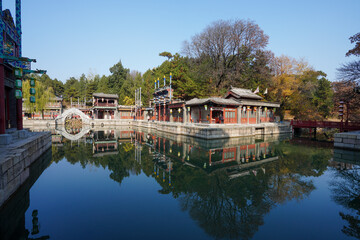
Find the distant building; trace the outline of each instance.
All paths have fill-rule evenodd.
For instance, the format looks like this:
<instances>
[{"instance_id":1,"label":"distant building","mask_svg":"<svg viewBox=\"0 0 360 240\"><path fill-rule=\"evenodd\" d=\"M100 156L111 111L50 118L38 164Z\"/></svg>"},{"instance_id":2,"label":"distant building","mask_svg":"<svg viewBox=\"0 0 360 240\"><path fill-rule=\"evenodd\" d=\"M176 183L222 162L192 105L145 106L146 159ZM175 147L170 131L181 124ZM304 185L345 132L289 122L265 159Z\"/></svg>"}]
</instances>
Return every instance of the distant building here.
<instances>
[{"instance_id":1,"label":"distant building","mask_svg":"<svg viewBox=\"0 0 360 240\"><path fill-rule=\"evenodd\" d=\"M54 98L50 98L48 103L47 103L43 112L34 112L29 109L23 104L22 109L23 117L35 119L54 119L58 116L62 114L63 110L63 98L59 97L52 97Z\"/></svg>"},{"instance_id":2,"label":"distant building","mask_svg":"<svg viewBox=\"0 0 360 240\"><path fill-rule=\"evenodd\" d=\"M119 119L133 119L135 112L134 113L135 107L136 106L119 105L117 109L118 109L118 113Z\"/></svg>"},{"instance_id":3,"label":"distant building","mask_svg":"<svg viewBox=\"0 0 360 240\"><path fill-rule=\"evenodd\" d=\"M118 98L119 98L117 94L94 93L93 96L93 115L95 119L113 119L117 118Z\"/></svg>"}]
</instances>

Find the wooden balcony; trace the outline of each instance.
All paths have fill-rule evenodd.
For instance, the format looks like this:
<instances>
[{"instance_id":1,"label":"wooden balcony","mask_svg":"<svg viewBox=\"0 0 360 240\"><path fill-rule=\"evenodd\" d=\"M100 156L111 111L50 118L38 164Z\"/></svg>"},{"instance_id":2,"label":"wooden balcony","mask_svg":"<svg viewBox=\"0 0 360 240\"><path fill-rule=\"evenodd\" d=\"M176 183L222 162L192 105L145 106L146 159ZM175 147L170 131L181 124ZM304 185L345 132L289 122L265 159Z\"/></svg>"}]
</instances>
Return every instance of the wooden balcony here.
<instances>
[{"instance_id":1,"label":"wooden balcony","mask_svg":"<svg viewBox=\"0 0 360 240\"><path fill-rule=\"evenodd\" d=\"M114 103L99 102L95 102L94 105L94 107L98 106L99 107L116 107L118 106Z\"/></svg>"}]
</instances>

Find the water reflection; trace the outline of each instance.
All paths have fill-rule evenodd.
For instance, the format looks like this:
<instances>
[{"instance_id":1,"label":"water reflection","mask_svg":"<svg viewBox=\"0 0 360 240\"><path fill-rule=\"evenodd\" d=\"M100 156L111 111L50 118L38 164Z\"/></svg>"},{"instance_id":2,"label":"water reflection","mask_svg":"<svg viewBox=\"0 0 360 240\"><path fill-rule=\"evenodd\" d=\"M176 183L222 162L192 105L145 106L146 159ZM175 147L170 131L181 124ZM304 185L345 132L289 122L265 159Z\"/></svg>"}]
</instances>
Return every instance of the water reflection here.
<instances>
[{"instance_id":1,"label":"water reflection","mask_svg":"<svg viewBox=\"0 0 360 240\"><path fill-rule=\"evenodd\" d=\"M42 173L49 165L51 161L51 151L47 151L29 167L29 176L22 186L19 187L19 188L4 205L0 206L0 239L4 240L23 239L47 239L51 238L47 235L43 235L39 227L40 223L38 222L40 221L37 215L37 210L33 210L33 220L32 218L33 225L33 229L26 229L25 224L25 213L29 207L30 203L30 198L29 191L33 185L37 180ZM6 186L3 187L6 189ZM0 190L2 190L1 186Z\"/></svg>"},{"instance_id":2,"label":"water reflection","mask_svg":"<svg viewBox=\"0 0 360 240\"><path fill-rule=\"evenodd\" d=\"M360 152L357 152L345 150L335 149L334 154L334 160L331 164L334 172L334 178L330 183L332 194L332 199L338 204L343 206L348 212L341 211L339 214L342 219L346 221L346 225L342 227L342 232L347 235L353 237L360 239L360 170Z\"/></svg>"},{"instance_id":3,"label":"water reflection","mask_svg":"<svg viewBox=\"0 0 360 240\"><path fill-rule=\"evenodd\" d=\"M144 129L119 128L96 131L88 129L81 138L75 139L58 130L53 130L52 162L57 163L64 161L74 164L80 164L82 168L91 167L108 169L105 174L124 189L126 178L145 173L159 188L159 193L176 199L184 212L188 213L192 220L211 238L226 239L252 239L265 223L265 218L277 207L293 200L299 201L307 197L315 190L314 177L322 176L329 166L329 159L334 158L330 165L335 177L331 184L332 198L336 203L345 207L349 211L341 211L339 215L346 223L342 230L346 235L359 238L360 226L359 214L360 209L359 168L356 160L343 161L343 153L335 152L333 156L331 149L317 148L301 145L285 136L268 136L260 138L234 138L208 141L176 135L167 134ZM18 217L21 221L17 226L24 239L44 234L41 228L41 207L38 215L35 209L29 209L29 214L32 218L27 220L33 227L26 230L24 226L24 213L29 205L28 186L26 198L28 202ZM0 226L7 220L0 211ZM143 217L144 212L133 213L137 217ZM148 222L149 228L156 228L155 223ZM0 231L0 239L5 239L4 233ZM100 219L106 226L108 220ZM117 202L114 208L122 208ZM86 206L86 199L80 201Z\"/></svg>"},{"instance_id":4,"label":"water reflection","mask_svg":"<svg viewBox=\"0 0 360 240\"><path fill-rule=\"evenodd\" d=\"M60 161L64 156L71 164L80 163L83 167L90 165L106 167L111 170L110 178L121 184L124 179L132 174L137 175L142 171L156 180L161 187L160 194L170 194L179 201L183 211L188 211L192 219L209 235L215 238L248 239L252 238L264 221L264 216L278 205L294 199L300 200L308 196L315 188L313 181L303 177L322 175L327 168L328 162L331 157L331 151L324 149L307 148L297 145L279 142L283 136L275 136L264 139L246 138L204 141L200 139L154 132L146 130L115 129L103 131L89 131L82 140L70 141L62 138L61 145L57 144L53 156L54 161Z\"/></svg>"}]
</instances>

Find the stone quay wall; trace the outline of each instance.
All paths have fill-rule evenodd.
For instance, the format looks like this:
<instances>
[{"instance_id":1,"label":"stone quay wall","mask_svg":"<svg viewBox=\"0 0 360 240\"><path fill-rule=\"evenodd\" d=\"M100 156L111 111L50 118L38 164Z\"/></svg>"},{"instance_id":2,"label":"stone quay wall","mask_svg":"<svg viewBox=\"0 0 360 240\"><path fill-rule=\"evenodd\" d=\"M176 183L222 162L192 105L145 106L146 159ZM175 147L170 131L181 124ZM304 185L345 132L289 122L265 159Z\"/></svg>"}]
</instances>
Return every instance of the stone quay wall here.
<instances>
[{"instance_id":1,"label":"stone quay wall","mask_svg":"<svg viewBox=\"0 0 360 240\"><path fill-rule=\"evenodd\" d=\"M290 125L286 123L276 123L244 124L200 124L198 123L194 124L190 123L186 124L181 123L169 122L146 121L142 120L125 120L103 119L89 120L90 128L122 126L132 126L150 128L169 133L194 137L205 139L217 139L233 137L239 137L261 135L269 135L276 134L291 133L292 129ZM24 122L24 127L30 127L30 128L42 126L49 127L55 126L55 120L28 120Z\"/></svg>"},{"instance_id":2,"label":"stone quay wall","mask_svg":"<svg viewBox=\"0 0 360 240\"><path fill-rule=\"evenodd\" d=\"M250 124L251 125L231 124L226 124L222 125L214 124L182 124L167 122L162 122L134 121L132 124L133 126L150 128L155 129L158 131L174 134L182 135L200 138L205 139L217 139L233 137L239 137L261 135L267 135L287 133L291 133L292 129L290 125L286 124L274 123Z\"/></svg>"},{"instance_id":3,"label":"stone quay wall","mask_svg":"<svg viewBox=\"0 0 360 240\"><path fill-rule=\"evenodd\" d=\"M51 132L42 132L40 133L28 133L27 137L20 139L14 139L11 144L5 145L0 145L0 206L28 179L29 175L29 166L37 159L48 149L51 147Z\"/></svg>"},{"instance_id":4,"label":"stone quay wall","mask_svg":"<svg viewBox=\"0 0 360 240\"><path fill-rule=\"evenodd\" d=\"M356 150L360 151L360 131L356 131L352 132L335 133L334 143L334 147L336 148L340 148L347 149Z\"/></svg>"}]
</instances>

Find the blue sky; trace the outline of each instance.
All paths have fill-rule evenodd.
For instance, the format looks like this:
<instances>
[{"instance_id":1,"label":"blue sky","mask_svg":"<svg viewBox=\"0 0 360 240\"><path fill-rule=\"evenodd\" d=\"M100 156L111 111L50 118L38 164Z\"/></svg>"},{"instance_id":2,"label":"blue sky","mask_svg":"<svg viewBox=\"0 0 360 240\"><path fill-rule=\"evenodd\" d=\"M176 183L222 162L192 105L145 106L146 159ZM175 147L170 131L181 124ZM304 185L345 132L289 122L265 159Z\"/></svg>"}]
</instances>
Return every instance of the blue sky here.
<instances>
[{"instance_id":1,"label":"blue sky","mask_svg":"<svg viewBox=\"0 0 360 240\"><path fill-rule=\"evenodd\" d=\"M321 70L328 74L328 79L332 81L336 79L336 69L343 63L352 59L344 56L349 49L353 47L348 38L360 31L360 0L318 1L277 1L207 0L177 1L169 0L165 1L135 0L130 1L110 0L95 1L91 0L30 0L22 1L23 56L37 59L37 63L32 67L47 70L50 77L59 79L64 82L69 78L91 73L108 75L110 67L121 60L124 67L144 72L148 69L160 65L165 59L157 54L163 51L174 53L181 51L182 43L201 31L212 22L221 19L249 19L255 21L269 37L268 49L274 52L276 56L287 55L296 58L303 58L317 70ZM3 9L8 8L14 13L15 0L3 0Z\"/></svg>"}]
</instances>

